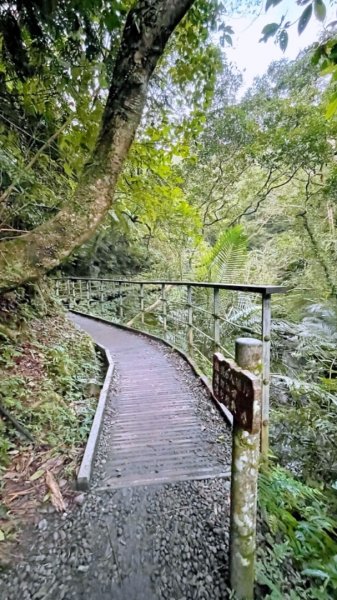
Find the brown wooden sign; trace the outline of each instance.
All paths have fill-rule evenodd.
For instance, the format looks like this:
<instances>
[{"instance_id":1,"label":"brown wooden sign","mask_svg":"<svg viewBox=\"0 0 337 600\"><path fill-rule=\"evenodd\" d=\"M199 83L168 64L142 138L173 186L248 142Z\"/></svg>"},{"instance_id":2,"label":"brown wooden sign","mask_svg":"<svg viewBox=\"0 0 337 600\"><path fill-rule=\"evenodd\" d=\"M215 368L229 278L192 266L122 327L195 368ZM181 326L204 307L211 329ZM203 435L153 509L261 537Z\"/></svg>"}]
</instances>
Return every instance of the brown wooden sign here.
<instances>
[{"instance_id":1,"label":"brown wooden sign","mask_svg":"<svg viewBox=\"0 0 337 600\"><path fill-rule=\"evenodd\" d=\"M233 360L226 359L221 353L215 353L213 361L213 392L217 400L226 406L228 410L232 413L235 424L250 433L256 433L260 430L261 416L261 385L260 378L249 372L240 368Z\"/></svg>"}]
</instances>

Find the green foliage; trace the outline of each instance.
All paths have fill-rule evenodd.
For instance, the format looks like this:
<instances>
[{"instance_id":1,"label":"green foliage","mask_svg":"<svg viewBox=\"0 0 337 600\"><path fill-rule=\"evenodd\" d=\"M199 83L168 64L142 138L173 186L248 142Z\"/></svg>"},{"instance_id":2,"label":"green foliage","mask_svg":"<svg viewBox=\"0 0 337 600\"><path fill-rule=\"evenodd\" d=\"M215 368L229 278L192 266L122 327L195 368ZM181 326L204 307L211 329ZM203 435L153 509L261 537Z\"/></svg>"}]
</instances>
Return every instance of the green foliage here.
<instances>
[{"instance_id":1,"label":"green foliage","mask_svg":"<svg viewBox=\"0 0 337 600\"><path fill-rule=\"evenodd\" d=\"M0 421L0 465L2 465L6 466L8 463L8 452L11 448L11 444L9 440L6 435L6 427L3 421Z\"/></svg>"},{"instance_id":2,"label":"green foliage","mask_svg":"<svg viewBox=\"0 0 337 600\"><path fill-rule=\"evenodd\" d=\"M295 479L286 470L277 467L262 472L259 481L259 494L261 510L270 532L269 538L271 545L276 538L284 544L278 547L281 552L281 557L273 552L272 557L284 559L288 557L301 569L305 578L309 578L313 581L306 596L301 596L299 592L302 587L306 588L305 581L296 589L297 595L284 596L291 598L303 597L308 598L321 598L332 597L337 589L337 544L335 540L337 523L329 514L331 510L330 504L320 491L304 484ZM267 585L274 595L266 596L274 599L283 597L275 595L276 591L281 592L277 584L277 574L272 572L273 577L268 576L268 561L264 567L260 569L259 582Z\"/></svg>"},{"instance_id":3,"label":"green foliage","mask_svg":"<svg viewBox=\"0 0 337 600\"><path fill-rule=\"evenodd\" d=\"M262 37L260 41L267 42L269 38L274 36L279 29L279 25L276 23L270 23L263 28L262 33Z\"/></svg>"},{"instance_id":4,"label":"green foliage","mask_svg":"<svg viewBox=\"0 0 337 600\"><path fill-rule=\"evenodd\" d=\"M273 407L272 432L273 448L283 465L291 465L295 472L308 482L316 481L320 485L329 487L335 482L337 458L335 443L335 428L337 405L336 396L334 392L337 372L335 362L336 334L336 314L333 304L327 305L322 304L309 306L303 311L302 299L302 318L298 323L275 319L273 326L273 369L274 373L272 391Z\"/></svg>"},{"instance_id":5,"label":"green foliage","mask_svg":"<svg viewBox=\"0 0 337 600\"><path fill-rule=\"evenodd\" d=\"M267 0L265 7L265 9L267 12L270 7L274 7L278 5L282 0Z\"/></svg>"},{"instance_id":6,"label":"green foliage","mask_svg":"<svg viewBox=\"0 0 337 600\"><path fill-rule=\"evenodd\" d=\"M249 283L283 283L293 288L288 296L273 300L273 375L271 430L273 449L279 462L292 471L293 475L278 468L270 484L265 482L264 491L271 530L268 537L261 539L261 556L259 578L264 597L284 599L334 597L336 584L335 561L335 522L330 517L330 501L336 478L336 367L335 363L336 333L336 304L335 300L336 272L335 152L336 122L325 118L327 96L319 81L319 72L306 56L293 63L275 63L239 104L232 106L225 103L207 115L207 126L201 136L196 161L182 162L183 188L189 203L199 211L204 239L194 252L191 273L197 272L201 279L239 281L238 272ZM260 308L255 298L228 298L221 305L226 322L221 326L221 339L232 348L239 327L249 328L251 336L260 332ZM245 240L246 252L239 268L235 268L236 242L239 230ZM198 292L193 299L201 309L210 309L210 300ZM194 342L200 350L212 353L211 347L195 336ZM214 263L216 267L213 274L205 267ZM228 256L234 265L226 270ZM235 243L226 246L232 234Z\"/></svg>"},{"instance_id":7,"label":"green foliage","mask_svg":"<svg viewBox=\"0 0 337 600\"><path fill-rule=\"evenodd\" d=\"M226 283L240 282L243 274L247 258L247 238L242 227L240 225L224 231L218 238L216 243L206 254L199 274L200 278L205 280Z\"/></svg>"},{"instance_id":8,"label":"green foliage","mask_svg":"<svg viewBox=\"0 0 337 600\"><path fill-rule=\"evenodd\" d=\"M299 19L298 26L298 33L300 34L304 31L308 24L312 15L313 9L313 5L309 4L304 10L302 14Z\"/></svg>"},{"instance_id":9,"label":"green foliage","mask_svg":"<svg viewBox=\"0 0 337 600\"><path fill-rule=\"evenodd\" d=\"M95 408L96 399L87 396L86 385L87 381L99 378L99 364L95 355L91 340L85 335L73 328L46 297L46 308L50 313L38 316L32 305L29 314L24 316L24 324L19 341L6 340L2 348L0 366L0 401L32 435L37 446L48 445L58 450L76 448L81 445L88 435ZM0 464L5 466L8 461L8 451L25 442L11 425L0 420ZM17 308L18 312L25 306L19 304Z\"/></svg>"},{"instance_id":10,"label":"green foliage","mask_svg":"<svg viewBox=\"0 0 337 600\"><path fill-rule=\"evenodd\" d=\"M134 3L118 0L107 4L101 1L56 3L45 10L39 2L26 3L13 0L0 9L0 111L4 118L0 128L1 181L0 186L0 241L18 235L44 222L57 213L63 205L71 200L82 170L95 145L119 40L127 11ZM150 96L141 128L117 192L118 202L94 239L70 261L66 271L79 267L84 272L98 272L102 266L96 264L86 268L82 262L90 262L93 248L101 252L103 269L111 269L120 264L123 272L136 273L151 267L150 250L160 263L165 260L160 247L162 243L170 243L175 256L174 263L182 269L186 261L179 255L190 241L196 245L200 239L199 217L185 200L181 191L182 179L176 162L188 157L191 143L203 127L205 108L212 100L217 74L222 68L221 56L210 35L211 28L216 28L223 9L222 2L197 0L175 33L150 85ZM134 269L131 260L107 260L106 255L114 252L114 241L127 239L135 243L126 244L125 254L137 246ZM18 33L17 40L12 43L6 32L8 19Z\"/></svg>"},{"instance_id":11,"label":"green foliage","mask_svg":"<svg viewBox=\"0 0 337 600\"><path fill-rule=\"evenodd\" d=\"M315 0L314 3L314 11L316 18L320 21L324 21L326 16L326 7L323 1L324 0Z\"/></svg>"},{"instance_id":12,"label":"green foliage","mask_svg":"<svg viewBox=\"0 0 337 600\"><path fill-rule=\"evenodd\" d=\"M322 76L331 75L331 80L326 111L326 118L331 119L337 110L337 95L336 91L337 69L337 47L335 31L336 20L325 25L324 38L320 43L316 44L312 56L312 65L320 65ZM306 28L313 15L321 24L325 23L327 10L323 0L308 0L305 2L296 2L301 7L306 6L295 22L297 22L297 31L300 36ZM280 22L267 24L262 31L262 37L260 41L266 42L271 38L275 37L283 53L287 47L289 36L287 30L291 28L294 23L287 21L285 23L286 13L281 18ZM279 4L283 0L267 0L266 5L266 11L272 6Z\"/></svg>"},{"instance_id":13,"label":"green foliage","mask_svg":"<svg viewBox=\"0 0 337 600\"><path fill-rule=\"evenodd\" d=\"M306 28L313 14L318 21L323 22L326 16L326 7L323 0L305 0L307 1L297 3L300 7L305 6L304 10L301 13L295 23L297 22L297 31L300 36ZM286 13L281 18L280 24L275 23L267 24L264 28L262 32L264 36L261 41L266 41L270 37L274 37L285 21ZM267 0L265 7L266 12L270 8L276 6L282 2L282 0ZM291 27L294 23L287 21L284 25L283 31ZM281 49L282 49L280 38L278 38Z\"/></svg>"},{"instance_id":14,"label":"green foliage","mask_svg":"<svg viewBox=\"0 0 337 600\"><path fill-rule=\"evenodd\" d=\"M288 37L288 33L284 28L280 33L279 37L279 41L280 47L283 53L287 49L289 36Z\"/></svg>"}]
</instances>

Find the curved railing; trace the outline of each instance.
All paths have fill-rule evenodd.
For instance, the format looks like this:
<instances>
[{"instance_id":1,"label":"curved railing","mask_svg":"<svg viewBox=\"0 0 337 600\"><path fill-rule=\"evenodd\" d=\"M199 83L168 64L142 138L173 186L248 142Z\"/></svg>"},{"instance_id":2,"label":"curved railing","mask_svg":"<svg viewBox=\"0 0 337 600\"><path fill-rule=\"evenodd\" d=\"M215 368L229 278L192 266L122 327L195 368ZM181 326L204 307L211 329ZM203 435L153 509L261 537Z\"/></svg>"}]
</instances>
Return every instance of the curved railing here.
<instances>
[{"instance_id":1,"label":"curved railing","mask_svg":"<svg viewBox=\"0 0 337 600\"><path fill-rule=\"evenodd\" d=\"M101 278L84 278L73 277L53 280L57 297L70 309L107 319L111 322L156 335L188 354L198 365L206 375L211 375L213 353L220 350L225 356L233 358L234 341L239 335L252 337L261 339L263 344L262 378L263 385L262 412L262 444L268 445L270 354L271 316L271 298L273 294L286 293L286 288L278 286L211 283L190 281L150 281Z\"/></svg>"}]
</instances>

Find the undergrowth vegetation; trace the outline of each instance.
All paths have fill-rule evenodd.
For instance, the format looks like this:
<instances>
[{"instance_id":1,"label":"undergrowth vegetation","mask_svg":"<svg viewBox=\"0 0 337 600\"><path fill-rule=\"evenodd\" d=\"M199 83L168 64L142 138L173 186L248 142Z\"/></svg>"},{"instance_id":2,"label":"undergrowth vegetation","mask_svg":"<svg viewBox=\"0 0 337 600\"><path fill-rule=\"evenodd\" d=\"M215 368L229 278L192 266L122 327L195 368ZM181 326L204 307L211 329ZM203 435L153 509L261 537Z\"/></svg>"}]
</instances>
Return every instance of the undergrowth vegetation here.
<instances>
[{"instance_id":1,"label":"undergrowth vegetation","mask_svg":"<svg viewBox=\"0 0 337 600\"><path fill-rule=\"evenodd\" d=\"M51 498L39 486L46 472L55 468L59 479L66 485L66 480L73 476L93 419L97 399L92 382L98 384L101 376L100 360L96 354L91 338L77 329L67 320L62 308L51 299L49 288L33 287L2 296L0 310L1 325L0 332L0 408L2 415L0 422L0 466L3 502L7 516L4 523L0 522L0 531L6 531L6 525L22 510L19 491L24 491L27 483L36 482L35 489L24 497L25 501L33 495L45 501ZM19 426L12 422L11 417L15 419Z\"/></svg>"},{"instance_id":2,"label":"undergrowth vegetation","mask_svg":"<svg viewBox=\"0 0 337 600\"><path fill-rule=\"evenodd\" d=\"M337 506L337 498L332 495L323 494L319 489L309 486L292 476L290 472L281 467L273 465L268 469L261 471L259 482L259 498L262 521L259 544L258 582L264 592L263 597L278 600L286 599L293 600L301 599L322 600L336 597L337 589L337 522L335 517Z\"/></svg>"},{"instance_id":3,"label":"undergrowth vegetation","mask_svg":"<svg viewBox=\"0 0 337 600\"><path fill-rule=\"evenodd\" d=\"M289 599L323 600L337 597L337 469L336 426L337 408L336 385L336 308L333 302L305 305L297 316L293 306L290 318L276 319L274 323L272 407L271 416L271 441L274 457L268 470L263 470L260 476L259 497L262 521L262 533L259 550L258 579L265 596L274 600Z\"/></svg>"}]
</instances>

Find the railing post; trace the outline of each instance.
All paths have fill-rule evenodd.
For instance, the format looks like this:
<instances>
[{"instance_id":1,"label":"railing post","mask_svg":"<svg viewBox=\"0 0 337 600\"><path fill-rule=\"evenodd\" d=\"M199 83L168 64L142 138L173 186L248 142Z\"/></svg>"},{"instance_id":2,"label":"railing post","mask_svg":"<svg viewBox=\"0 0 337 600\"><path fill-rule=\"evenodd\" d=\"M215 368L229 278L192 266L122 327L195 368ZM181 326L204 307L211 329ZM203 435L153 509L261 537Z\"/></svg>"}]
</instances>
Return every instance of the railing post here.
<instances>
[{"instance_id":1,"label":"railing post","mask_svg":"<svg viewBox=\"0 0 337 600\"><path fill-rule=\"evenodd\" d=\"M167 328L167 307L166 292L166 288L165 284L162 284L161 289L161 294L162 310L163 328L164 332L164 336L166 336Z\"/></svg>"},{"instance_id":2,"label":"railing post","mask_svg":"<svg viewBox=\"0 0 337 600\"><path fill-rule=\"evenodd\" d=\"M67 304L70 309L71 306L71 294L70 281L71 280L67 279Z\"/></svg>"},{"instance_id":3,"label":"railing post","mask_svg":"<svg viewBox=\"0 0 337 600\"><path fill-rule=\"evenodd\" d=\"M72 306L75 307L76 307L76 282L74 281L72 281L72 294L73 302Z\"/></svg>"},{"instance_id":4,"label":"railing post","mask_svg":"<svg viewBox=\"0 0 337 600\"><path fill-rule=\"evenodd\" d=\"M103 314L103 304L104 300L103 287L103 281L100 281L100 312L102 316Z\"/></svg>"},{"instance_id":5,"label":"railing post","mask_svg":"<svg viewBox=\"0 0 337 600\"><path fill-rule=\"evenodd\" d=\"M90 302L91 292L91 288L90 284L91 282L87 280L86 283L86 294L87 306L89 313L90 311Z\"/></svg>"},{"instance_id":6,"label":"railing post","mask_svg":"<svg viewBox=\"0 0 337 600\"><path fill-rule=\"evenodd\" d=\"M140 303L141 321L142 324L144 324L144 285L142 282L140 285L140 290L139 295Z\"/></svg>"},{"instance_id":7,"label":"railing post","mask_svg":"<svg viewBox=\"0 0 337 600\"><path fill-rule=\"evenodd\" d=\"M191 285L187 285L187 298L188 318L187 341L189 355L192 356L193 354L193 316L192 293L192 287Z\"/></svg>"},{"instance_id":8,"label":"railing post","mask_svg":"<svg viewBox=\"0 0 337 600\"><path fill-rule=\"evenodd\" d=\"M250 409L257 418L257 424L252 433L248 431L234 419L233 428L231 497L230 517L230 580L231 588L235 591L237 599L244 600L253 600L254 595L256 537L257 497L257 488L259 461L260 440L261 394L259 389L259 393L254 394L253 406L247 407L247 411ZM235 344L235 360L240 367L256 373L260 372L262 353L262 344L260 340L245 338L238 338Z\"/></svg>"},{"instance_id":9,"label":"railing post","mask_svg":"<svg viewBox=\"0 0 337 600\"><path fill-rule=\"evenodd\" d=\"M82 303L82 280L79 280L79 302L81 306Z\"/></svg>"},{"instance_id":10,"label":"railing post","mask_svg":"<svg viewBox=\"0 0 337 600\"><path fill-rule=\"evenodd\" d=\"M219 349L220 341L220 329L219 310L220 306L219 305L219 289L217 288L213 288L213 308L214 328L213 332L214 342L214 350L216 353Z\"/></svg>"},{"instance_id":11,"label":"railing post","mask_svg":"<svg viewBox=\"0 0 337 600\"><path fill-rule=\"evenodd\" d=\"M123 302L122 287L122 283L120 282L118 283L119 291L119 316L120 320L122 320L124 315L123 306Z\"/></svg>"},{"instance_id":12,"label":"railing post","mask_svg":"<svg viewBox=\"0 0 337 600\"><path fill-rule=\"evenodd\" d=\"M261 441L261 451L264 458L267 458L269 447L269 405L270 383L270 357L271 335L271 295L267 294L263 294L262 299L262 341L263 345L262 360L262 418Z\"/></svg>"},{"instance_id":13,"label":"railing post","mask_svg":"<svg viewBox=\"0 0 337 600\"><path fill-rule=\"evenodd\" d=\"M59 298L60 294L60 284L59 280L56 280L56 284L55 289L56 297Z\"/></svg>"}]
</instances>

